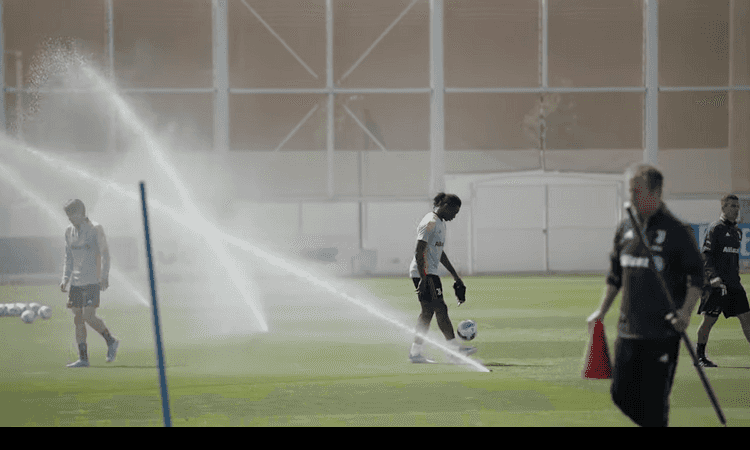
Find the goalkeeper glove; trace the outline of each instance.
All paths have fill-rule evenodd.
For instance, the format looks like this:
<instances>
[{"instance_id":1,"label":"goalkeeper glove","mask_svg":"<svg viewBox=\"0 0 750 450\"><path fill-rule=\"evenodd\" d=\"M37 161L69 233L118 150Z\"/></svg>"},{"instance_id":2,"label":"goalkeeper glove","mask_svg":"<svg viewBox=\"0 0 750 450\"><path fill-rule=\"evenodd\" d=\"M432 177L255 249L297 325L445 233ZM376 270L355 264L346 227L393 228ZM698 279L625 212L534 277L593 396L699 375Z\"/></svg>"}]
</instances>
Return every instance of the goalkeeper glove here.
<instances>
[{"instance_id":1,"label":"goalkeeper glove","mask_svg":"<svg viewBox=\"0 0 750 450\"><path fill-rule=\"evenodd\" d=\"M460 279L454 282L453 286L456 297L458 301L458 307L466 301L465 292L466 294L466 287Z\"/></svg>"}]
</instances>

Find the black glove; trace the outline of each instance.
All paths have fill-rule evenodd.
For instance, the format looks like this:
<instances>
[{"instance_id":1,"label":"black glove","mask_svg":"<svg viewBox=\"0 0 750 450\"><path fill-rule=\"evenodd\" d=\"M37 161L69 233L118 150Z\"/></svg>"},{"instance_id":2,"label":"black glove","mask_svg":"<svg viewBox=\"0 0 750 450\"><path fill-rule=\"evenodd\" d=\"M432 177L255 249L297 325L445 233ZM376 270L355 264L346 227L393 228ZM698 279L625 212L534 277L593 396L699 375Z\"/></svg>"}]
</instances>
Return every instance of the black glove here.
<instances>
[{"instance_id":1,"label":"black glove","mask_svg":"<svg viewBox=\"0 0 750 450\"><path fill-rule=\"evenodd\" d=\"M460 280L456 280L453 285L454 291L455 294L458 301L459 306L466 301L465 292L466 294L466 288L462 281Z\"/></svg>"}]
</instances>

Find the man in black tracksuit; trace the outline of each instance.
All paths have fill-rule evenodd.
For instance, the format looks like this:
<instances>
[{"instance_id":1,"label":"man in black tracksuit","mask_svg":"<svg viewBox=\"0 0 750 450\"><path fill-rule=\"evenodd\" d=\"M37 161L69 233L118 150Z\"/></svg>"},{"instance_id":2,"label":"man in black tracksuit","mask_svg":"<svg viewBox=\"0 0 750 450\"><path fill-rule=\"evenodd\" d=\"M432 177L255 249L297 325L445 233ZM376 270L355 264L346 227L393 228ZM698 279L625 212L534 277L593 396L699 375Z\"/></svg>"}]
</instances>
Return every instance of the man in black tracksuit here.
<instances>
[{"instance_id":1,"label":"man in black tracksuit","mask_svg":"<svg viewBox=\"0 0 750 450\"><path fill-rule=\"evenodd\" d=\"M612 399L618 408L639 426L668 426L669 400L679 352L680 332L687 328L693 308L700 297L703 279L701 257L691 228L673 216L661 201L663 176L655 167L641 164L629 169L629 180L632 203L636 210L640 226L651 246L655 267L651 266L646 249L628 216L620 223L615 234L610 270L606 279L607 286L601 306L588 319L590 328L605 315L622 287L622 295L611 390ZM672 315L669 302L653 269L662 275L677 309Z\"/></svg>"},{"instance_id":2,"label":"man in black tracksuit","mask_svg":"<svg viewBox=\"0 0 750 450\"><path fill-rule=\"evenodd\" d=\"M739 200L737 196L729 194L721 199L722 213L720 220L713 222L709 227L702 248L702 254L704 262L705 287L698 313L704 316L698 331L697 348L698 364L704 367L714 367L718 366L706 357L705 351L710 331L722 312L726 318L737 316L739 319L746 338L750 343L750 307L745 289L741 283L739 272L739 255L743 232L736 226L739 215Z\"/></svg>"}]
</instances>

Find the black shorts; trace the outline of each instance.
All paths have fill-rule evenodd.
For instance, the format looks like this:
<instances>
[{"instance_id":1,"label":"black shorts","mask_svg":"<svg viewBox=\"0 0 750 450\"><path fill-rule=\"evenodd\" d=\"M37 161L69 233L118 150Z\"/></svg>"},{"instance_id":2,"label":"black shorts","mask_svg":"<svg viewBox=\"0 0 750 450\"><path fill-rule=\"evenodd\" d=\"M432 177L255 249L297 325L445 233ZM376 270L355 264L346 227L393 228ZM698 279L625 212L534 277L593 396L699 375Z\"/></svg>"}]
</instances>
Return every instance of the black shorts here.
<instances>
[{"instance_id":1,"label":"black shorts","mask_svg":"<svg viewBox=\"0 0 750 450\"><path fill-rule=\"evenodd\" d=\"M637 340L617 338L615 345L615 360L611 390L612 399L620 410L640 426L668 426L669 400L676 369L680 342L679 338L666 341Z\"/></svg>"},{"instance_id":2,"label":"black shorts","mask_svg":"<svg viewBox=\"0 0 750 450\"><path fill-rule=\"evenodd\" d=\"M439 276L435 275L427 275L426 280L428 284L428 288L423 296L418 295L420 303L444 302L441 280ZM417 288L420 280L420 278L413 278L414 287Z\"/></svg>"},{"instance_id":3,"label":"black shorts","mask_svg":"<svg viewBox=\"0 0 750 450\"><path fill-rule=\"evenodd\" d=\"M701 299L697 314L704 314L711 317L717 317L723 312L725 318L734 317L750 311L750 305L748 302L747 294L743 288L737 289L728 289L726 295L722 295L722 288L713 288L705 291Z\"/></svg>"},{"instance_id":4,"label":"black shorts","mask_svg":"<svg viewBox=\"0 0 750 450\"><path fill-rule=\"evenodd\" d=\"M66 307L70 308L99 307L100 303L100 284L91 284L93 285L79 286L70 286L69 295L69 300Z\"/></svg>"}]
</instances>

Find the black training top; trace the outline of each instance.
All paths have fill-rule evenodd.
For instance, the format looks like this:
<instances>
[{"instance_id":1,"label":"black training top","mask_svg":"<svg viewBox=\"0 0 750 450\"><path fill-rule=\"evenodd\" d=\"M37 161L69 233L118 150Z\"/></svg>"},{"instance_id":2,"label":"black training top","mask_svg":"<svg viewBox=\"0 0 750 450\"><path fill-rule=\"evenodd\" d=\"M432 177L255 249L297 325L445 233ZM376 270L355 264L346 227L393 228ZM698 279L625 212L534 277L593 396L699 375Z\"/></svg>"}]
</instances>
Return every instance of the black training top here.
<instances>
[{"instance_id":1,"label":"black training top","mask_svg":"<svg viewBox=\"0 0 750 450\"><path fill-rule=\"evenodd\" d=\"M707 284L715 277L720 277L728 289L742 289L739 271L739 255L742 237L742 233L735 223L722 218L709 226L703 246L701 250L703 259L705 280Z\"/></svg>"},{"instance_id":2,"label":"black training top","mask_svg":"<svg viewBox=\"0 0 750 450\"><path fill-rule=\"evenodd\" d=\"M623 287L618 328L618 337L633 339L660 340L670 339L680 336L664 318L670 310L669 303L656 275L651 267L646 249L627 216L619 225L615 234L614 247L610 255L611 263L607 283L619 288ZM691 227L683 223L662 205L650 218L644 232L650 245L656 268L664 278L673 300L678 310L684 304L688 285L701 289L703 282L703 266L700 253Z\"/></svg>"}]
</instances>

